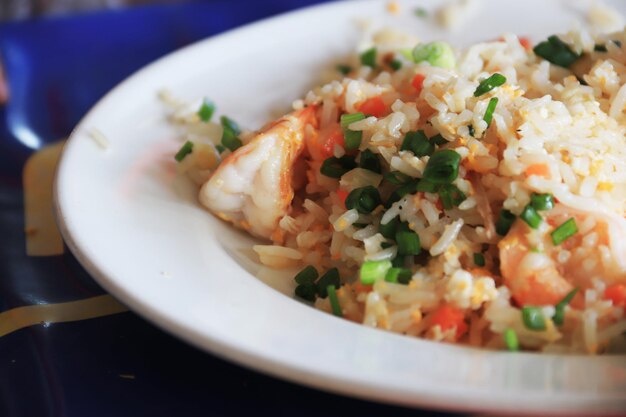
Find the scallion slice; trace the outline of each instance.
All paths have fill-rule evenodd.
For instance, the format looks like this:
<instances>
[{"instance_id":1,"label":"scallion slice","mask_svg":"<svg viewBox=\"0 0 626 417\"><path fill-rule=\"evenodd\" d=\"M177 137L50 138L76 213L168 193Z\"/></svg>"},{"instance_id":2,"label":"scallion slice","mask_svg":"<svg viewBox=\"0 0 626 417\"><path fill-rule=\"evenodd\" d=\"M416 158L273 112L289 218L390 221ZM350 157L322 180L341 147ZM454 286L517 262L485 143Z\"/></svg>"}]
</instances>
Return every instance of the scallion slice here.
<instances>
[{"instance_id":1,"label":"scallion slice","mask_svg":"<svg viewBox=\"0 0 626 417\"><path fill-rule=\"evenodd\" d=\"M419 63L424 61L428 62L433 66L451 69L455 67L456 63L454 52L450 45L444 42L438 41L425 44L419 44L412 50L412 57L414 62Z\"/></svg>"},{"instance_id":2,"label":"scallion slice","mask_svg":"<svg viewBox=\"0 0 626 417\"><path fill-rule=\"evenodd\" d=\"M410 269L406 268L398 267L391 267L387 272L385 276L385 281L395 283L403 284L405 285L409 283L412 277L412 273Z\"/></svg>"},{"instance_id":3,"label":"scallion slice","mask_svg":"<svg viewBox=\"0 0 626 417\"><path fill-rule=\"evenodd\" d=\"M555 313L553 317L553 321L555 325L561 326L564 321L564 316L565 312L564 311L565 307L569 304L577 292L578 292L579 288L575 288L569 292L563 299L563 300L556 304L555 309Z\"/></svg>"},{"instance_id":4,"label":"scallion slice","mask_svg":"<svg viewBox=\"0 0 626 417\"><path fill-rule=\"evenodd\" d=\"M232 151L234 151L242 146L242 141L238 137L240 130L238 124L231 119L226 116L221 116L220 121L223 128L223 132L221 140L221 144L225 147Z\"/></svg>"},{"instance_id":5,"label":"scallion slice","mask_svg":"<svg viewBox=\"0 0 626 417\"><path fill-rule=\"evenodd\" d=\"M453 150L446 149L435 152L430 158L426 166L423 174L423 178L435 184L450 184L456 179L458 175L461 156Z\"/></svg>"},{"instance_id":6,"label":"scallion slice","mask_svg":"<svg viewBox=\"0 0 626 417\"><path fill-rule=\"evenodd\" d=\"M424 18L428 16L428 12L424 8L420 7L418 7L414 9L414 12L415 16L422 18Z\"/></svg>"},{"instance_id":7,"label":"scallion slice","mask_svg":"<svg viewBox=\"0 0 626 417\"><path fill-rule=\"evenodd\" d=\"M578 232L578 229L574 218L570 218L555 229L551 234L552 241L555 246L559 245L566 240Z\"/></svg>"},{"instance_id":8,"label":"scallion slice","mask_svg":"<svg viewBox=\"0 0 626 417\"><path fill-rule=\"evenodd\" d=\"M503 338L506 346L509 351L518 351L519 349L519 343L517 335L513 328L508 328L504 331L503 336Z\"/></svg>"},{"instance_id":9,"label":"scallion slice","mask_svg":"<svg viewBox=\"0 0 626 417\"><path fill-rule=\"evenodd\" d=\"M331 308L333 315L340 317L343 317L342 309L341 308L336 291L336 289L333 285L329 285L326 290L327 292L331 307Z\"/></svg>"},{"instance_id":10,"label":"scallion slice","mask_svg":"<svg viewBox=\"0 0 626 417\"><path fill-rule=\"evenodd\" d=\"M415 132L408 132L405 137L401 146L401 150L409 150L413 152L415 156L420 157L428 155L432 155L435 149L434 144L429 141L423 130L420 130Z\"/></svg>"},{"instance_id":11,"label":"scallion slice","mask_svg":"<svg viewBox=\"0 0 626 417\"><path fill-rule=\"evenodd\" d=\"M178 151L175 155L175 157L174 157L177 162L181 162L186 156L192 152L193 148L193 142L189 141L186 141L183 145Z\"/></svg>"},{"instance_id":12,"label":"scallion slice","mask_svg":"<svg viewBox=\"0 0 626 417\"><path fill-rule=\"evenodd\" d=\"M365 119L366 116L362 113L358 113L350 114L345 114L341 116L340 121L341 126L344 132L344 142L346 150L351 150L358 149L361 143L362 139L362 131L353 131L349 129L349 125L355 122Z\"/></svg>"},{"instance_id":13,"label":"scallion slice","mask_svg":"<svg viewBox=\"0 0 626 417\"><path fill-rule=\"evenodd\" d=\"M205 97L202 104L197 113L200 118L203 122L209 122L212 117L214 113L216 108L214 103L208 99L206 98Z\"/></svg>"},{"instance_id":14,"label":"scallion slice","mask_svg":"<svg viewBox=\"0 0 626 417\"><path fill-rule=\"evenodd\" d=\"M542 42L535 46L533 50L536 55L558 66L567 68L582 56L576 53L556 35L551 35L547 40Z\"/></svg>"},{"instance_id":15,"label":"scallion slice","mask_svg":"<svg viewBox=\"0 0 626 417\"><path fill-rule=\"evenodd\" d=\"M391 261L387 260L380 261L366 261L361 265L360 272L360 279L361 283L366 285L370 285L380 279L384 279L387 272L392 266Z\"/></svg>"},{"instance_id":16,"label":"scallion slice","mask_svg":"<svg viewBox=\"0 0 626 417\"><path fill-rule=\"evenodd\" d=\"M418 255L421 251L421 246L419 236L413 231L405 231L401 230L396 232L395 237L396 242L398 246L398 255Z\"/></svg>"},{"instance_id":17,"label":"scallion slice","mask_svg":"<svg viewBox=\"0 0 626 417\"><path fill-rule=\"evenodd\" d=\"M411 179L411 177L399 171L390 171L392 172L385 173L383 176L384 179L390 183L396 185L401 185L405 183Z\"/></svg>"},{"instance_id":18,"label":"scallion slice","mask_svg":"<svg viewBox=\"0 0 626 417\"><path fill-rule=\"evenodd\" d=\"M480 82L479 85L474 92L474 96L477 97L487 93L497 87L503 85L506 81L506 77L498 73L494 73L489 77Z\"/></svg>"},{"instance_id":19,"label":"scallion slice","mask_svg":"<svg viewBox=\"0 0 626 417\"><path fill-rule=\"evenodd\" d=\"M389 64L390 67L395 71L396 71L402 68L402 61L401 61L397 59L393 59Z\"/></svg>"},{"instance_id":20,"label":"scallion slice","mask_svg":"<svg viewBox=\"0 0 626 417\"><path fill-rule=\"evenodd\" d=\"M312 283L302 284L298 285L295 289L295 295L303 299L311 302L315 300L317 296L317 292L316 285Z\"/></svg>"},{"instance_id":21,"label":"scallion slice","mask_svg":"<svg viewBox=\"0 0 626 417\"><path fill-rule=\"evenodd\" d=\"M337 268L332 268L319 278L316 285L317 293L321 298L326 298L328 294L327 291L328 286L332 285L337 289L340 285L340 277L339 272Z\"/></svg>"},{"instance_id":22,"label":"scallion slice","mask_svg":"<svg viewBox=\"0 0 626 417\"><path fill-rule=\"evenodd\" d=\"M318 272L314 266L308 265L295 276L294 279L296 283L301 284L313 283L317 280L319 276Z\"/></svg>"},{"instance_id":23,"label":"scallion slice","mask_svg":"<svg viewBox=\"0 0 626 417\"><path fill-rule=\"evenodd\" d=\"M531 203L534 209L538 211L549 210L554 207L554 197L548 193L544 194L540 194L534 193L531 196Z\"/></svg>"},{"instance_id":24,"label":"scallion slice","mask_svg":"<svg viewBox=\"0 0 626 417\"><path fill-rule=\"evenodd\" d=\"M372 152L368 149L367 149L360 153L359 167L369 170L376 173L381 173L381 166L380 161L377 155Z\"/></svg>"},{"instance_id":25,"label":"scallion slice","mask_svg":"<svg viewBox=\"0 0 626 417\"><path fill-rule=\"evenodd\" d=\"M417 186L417 191L420 192L434 193L437 192L438 186L432 182L425 179L422 179Z\"/></svg>"},{"instance_id":26,"label":"scallion slice","mask_svg":"<svg viewBox=\"0 0 626 417\"><path fill-rule=\"evenodd\" d=\"M514 222L516 218L516 216L508 210L502 209L500 212L499 217L496 223L496 231L498 235L503 236L507 234Z\"/></svg>"},{"instance_id":27,"label":"scallion slice","mask_svg":"<svg viewBox=\"0 0 626 417\"><path fill-rule=\"evenodd\" d=\"M382 200L378 191L375 187L371 186L357 188L351 191L346 198L345 205L347 209L356 209L359 213L366 214L371 213L379 204L380 206Z\"/></svg>"},{"instance_id":28,"label":"scallion slice","mask_svg":"<svg viewBox=\"0 0 626 417\"><path fill-rule=\"evenodd\" d=\"M451 184L444 184L439 187L438 193L442 203L444 209L449 210L461 204L467 198L465 194L461 191L455 185Z\"/></svg>"},{"instance_id":29,"label":"scallion slice","mask_svg":"<svg viewBox=\"0 0 626 417\"><path fill-rule=\"evenodd\" d=\"M220 154L224 152L226 149L223 145L219 144L218 143L215 147L216 149Z\"/></svg>"},{"instance_id":30,"label":"scallion slice","mask_svg":"<svg viewBox=\"0 0 626 417\"><path fill-rule=\"evenodd\" d=\"M482 267L486 264L484 256L482 253L474 253L473 257L474 263L477 266Z\"/></svg>"},{"instance_id":31,"label":"scallion slice","mask_svg":"<svg viewBox=\"0 0 626 417\"><path fill-rule=\"evenodd\" d=\"M379 226L379 231L385 238L389 239L393 239L395 236L396 229L400 221L399 220L397 216L388 222L384 224L381 223Z\"/></svg>"},{"instance_id":32,"label":"scallion slice","mask_svg":"<svg viewBox=\"0 0 626 417\"><path fill-rule=\"evenodd\" d=\"M542 331L547 328L545 319L541 307L527 306L522 308L522 317L524 325L529 329L535 331Z\"/></svg>"},{"instance_id":33,"label":"scallion slice","mask_svg":"<svg viewBox=\"0 0 626 417\"><path fill-rule=\"evenodd\" d=\"M376 66L376 61L377 49L374 47L371 48L363 52L360 56L360 60L362 65L372 67L370 68L375 68Z\"/></svg>"},{"instance_id":34,"label":"scallion slice","mask_svg":"<svg viewBox=\"0 0 626 417\"><path fill-rule=\"evenodd\" d=\"M498 103L498 98L496 97L492 97L489 102L484 115L483 120L487 123L487 127L489 127L491 123L493 116L493 114Z\"/></svg>"},{"instance_id":35,"label":"scallion slice","mask_svg":"<svg viewBox=\"0 0 626 417\"><path fill-rule=\"evenodd\" d=\"M350 124L359 121L363 120L367 117L361 112L357 112L359 113L345 114L341 115L340 120L340 124L343 129L348 129Z\"/></svg>"},{"instance_id":36,"label":"scallion slice","mask_svg":"<svg viewBox=\"0 0 626 417\"><path fill-rule=\"evenodd\" d=\"M337 72L338 70L341 74L345 75L349 74L352 70L352 67L348 65L343 64L339 64L336 66Z\"/></svg>"},{"instance_id":37,"label":"scallion slice","mask_svg":"<svg viewBox=\"0 0 626 417\"><path fill-rule=\"evenodd\" d=\"M394 203L398 201L403 197L407 195L415 194L417 192L417 188L420 182L420 179L412 179L395 190L390 196L387 201L385 205L388 208Z\"/></svg>"},{"instance_id":38,"label":"scallion slice","mask_svg":"<svg viewBox=\"0 0 626 417\"><path fill-rule=\"evenodd\" d=\"M339 178L346 173L357 166L356 163L352 157L345 155L339 158L335 157L331 157L323 161L320 170L321 174L333 178Z\"/></svg>"},{"instance_id":39,"label":"scallion slice","mask_svg":"<svg viewBox=\"0 0 626 417\"><path fill-rule=\"evenodd\" d=\"M520 215L520 218L532 228L537 229L540 225L542 221L542 217L536 211L532 204L527 204L524 209Z\"/></svg>"},{"instance_id":40,"label":"scallion slice","mask_svg":"<svg viewBox=\"0 0 626 417\"><path fill-rule=\"evenodd\" d=\"M430 138L431 143L433 143L433 145L442 145L448 143L448 141L440 134L438 134Z\"/></svg>"}]
</instances>

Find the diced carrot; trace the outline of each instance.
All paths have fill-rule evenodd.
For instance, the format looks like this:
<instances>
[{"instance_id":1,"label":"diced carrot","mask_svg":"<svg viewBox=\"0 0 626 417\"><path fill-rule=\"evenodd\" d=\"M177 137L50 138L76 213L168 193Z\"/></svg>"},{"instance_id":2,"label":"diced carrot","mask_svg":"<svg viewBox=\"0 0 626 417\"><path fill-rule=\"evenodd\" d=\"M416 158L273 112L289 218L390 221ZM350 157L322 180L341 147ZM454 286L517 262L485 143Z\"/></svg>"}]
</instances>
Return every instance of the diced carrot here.
<instances>
[{"instance_id":1,"label":"diced carrot","mask_svg":"<svg viewBox=\"0 0 626 417\"><path fill-rule=\"evenodd\" d=\"M468 329L463 312L461 309L448 305L443 305L433 312L430 316L432 325L439 325L442 331L446 331L453 328L456 328L456 332L455 336L457 341L464 333L466 333Z\"/></svg>"},{"instance_id":2,"label":"diced carrot","mask_svg":"<svg viewBox=\"0 0 626 417\"><path fill-rule=\"evenodd\" d=\"M412 85L415 89L418 96L421 92L423 87L423 83L425 79L425 76L421 74L416 74L413 79L411 83Z\"/></svg>"},{"instance_id":3,"label":"diced carrot","mask_svg":"<svg viewBox=\"0 0 626 417\"><path fill-rule=\"evenodd\" d=\"M345 209L345 201L348 195L349 194L347 190L340 188L336 191L336 193Z\"/></svg>"},{"instance_id":4,"label":"diced carrot","mask_svg":"<svg viewBox=\"0 0 626 417\"><path fill-rule=\"evenodd\" d=\"M626 307L626 284L615 284L608 286L605 290L604 294L604 298L612 301L614 306Z\"/></svg>"},{"instance_id":5,"label":"diced carrot","mask_svg":"<svg viewBox=\"0 0 626 417\"><path fill-rule=\"evenodd\" d=\"M525 171L525 176L529 177L533 175L541 176L546 178L550 178L550 172L548 164L538 163L537 164L533 164L528 167Z\"/></svg>"},{"instance_id":6,"label":"diced carrot","mask_svg":"<svg viewBox=\"0 0 626 417\"><path fill-rule=\"evenodd\" d=\"M527 37L519 37L519 42L522 47L527 50L531 50L532 49L532 45L530 39Z\"/></svg>"},{"instance_id":7,"label":"diced carrot","mask_svg":"<svg viewBox=\"0 0 626 417\"><path fill-rule=\"evenodd\" d=\"M363 293L368 293L372 291L373 287L373 285L366 285L360 282L361 281L356 281L352 286L353 290L358 294Z\"/></svg>"},{"instance_id":8,"label":"diced carrot","mask_svg":"<svg viewBox=\"0 0 626 417\"><path fill-rule=\"evenodd\" d=\"M345 146L344 141L344 136L341 127L338 123L336 123L323 129L317 133L310 135L307 140L307 148L313 160L324 160L332 156L333 156L335 144L343 148Z\"/></svg>"},{"instance_id":9,"label":"diced carrot","mask_svg":"<svg viewBox=\"0 0 626 417\"><path fill-rule=\"evenodd\" d=\"M389 112L389 109L380 96L376 96L368 99L363 102L357 106L357 110L367 115L374 116L378 118L386 116Z\"/></svg>"},{"instance_id":10,"label":"diced carrot","mask_svg":"<svg viewBox=\"0 0 626 417\"><path fill-rule=\"evenodd\" d=\"M443 204L440 198L438 198L435 203L436 208L440 211L443 211L444 209Z\"/></svg>"}]
</instances>

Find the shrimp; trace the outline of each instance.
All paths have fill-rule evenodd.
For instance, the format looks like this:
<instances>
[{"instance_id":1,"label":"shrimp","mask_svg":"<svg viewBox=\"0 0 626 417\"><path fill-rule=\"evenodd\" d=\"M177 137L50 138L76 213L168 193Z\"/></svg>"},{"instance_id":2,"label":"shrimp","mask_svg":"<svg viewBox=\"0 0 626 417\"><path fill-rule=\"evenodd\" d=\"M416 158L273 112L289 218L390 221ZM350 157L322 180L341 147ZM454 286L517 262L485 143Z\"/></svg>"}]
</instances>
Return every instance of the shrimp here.
<instances>
[{"instance_id":1,"label":"shrimp","mask_svg":"<svg viewBox=\"0 0 626 417\"><path fill-rule=\"evenodd\" d=\"M199 193L199 201L218 217L231 223L257 237L271 239L277 228L279 220L289 212L294 194L293 176L298 169L297 163L305 147L305 128L309 123L316 128L315 107L308 107L287 115L271 123L256 135L250 142L236 150L223 161L211 176L202 186Z\"/></svg>"},{"instance_id":2,"label":"shrimp","mask_svg":"<svg viewBox=\"0 0 626 417\"><path fill-rule=\"evenodd\" d=\"M499 244L500 258L500 268L505 284L511 291L512 296L519 305L554 305L561 301L574 287L583 290L578 292L572 303L576 307L582 307L584 290L593 287L593 280L598 279L604 281L607 285L626 282L626 251L621 242L622 237L626 234L626 220L619 216L607 213L586 212L557 204L547 215L538 229L531 229L525 222L518 220ZM580 230L560 245L554 246L549 233L569 218L574 218Z\"/></svg>"}]
</instances>

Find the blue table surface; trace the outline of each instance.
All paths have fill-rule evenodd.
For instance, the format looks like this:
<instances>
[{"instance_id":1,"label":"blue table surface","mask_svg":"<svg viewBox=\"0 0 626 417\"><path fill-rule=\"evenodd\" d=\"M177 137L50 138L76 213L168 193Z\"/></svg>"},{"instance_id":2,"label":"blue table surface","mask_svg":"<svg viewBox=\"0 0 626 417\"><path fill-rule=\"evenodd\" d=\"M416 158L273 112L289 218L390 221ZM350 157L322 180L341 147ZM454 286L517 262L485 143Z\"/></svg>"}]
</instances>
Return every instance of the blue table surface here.
<instances>
[{"instance_id":1,"label":"blue table surface","mask_svg":"<svg viewBox=\"0 0 626 417\"><path fill-rule=\"evenodd\" d=\"M108 90L140 67L169 52L192 42L264 17L322 2L318 0L210 1L139 7L63 17L46 18L9 23L0 26L0 50L11 94L9 103L0 110L0 312L22 306L79 300L104 293L67 250L60 256L30 257L25 254L24 215L22 169L27 158L43 146L67 136L80 118ZM47 325L35 325L0 337L0 417L67 416L230 416L258 412L275 415L322 416L400 416L451 415L430 411L405 409L338 396L282 381L241 367L196 349L167 334L131 312L94 319Z\"/></svg>"}]
</instances>

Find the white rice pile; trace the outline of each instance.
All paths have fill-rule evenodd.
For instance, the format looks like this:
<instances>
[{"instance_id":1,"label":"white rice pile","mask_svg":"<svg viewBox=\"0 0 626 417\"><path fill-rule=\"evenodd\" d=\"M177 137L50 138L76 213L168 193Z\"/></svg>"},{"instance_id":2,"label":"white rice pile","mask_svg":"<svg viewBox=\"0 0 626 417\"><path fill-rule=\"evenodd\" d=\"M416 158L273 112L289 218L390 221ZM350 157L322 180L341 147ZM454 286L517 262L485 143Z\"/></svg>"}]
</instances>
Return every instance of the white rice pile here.
<instances>
[{"instance_id":1,"label":"white rice pile","mask_svg":"<svg viewBox=\"0 0 626 417\"><path fill-rule=\"evenodd\" d=\"M624 348L626 283L626 81L626 31L600 37L576 31L558 37L578 59L566 69L542 59L511 33L457 52L451 69L411 60L412 37L380 31L368 46L377 46L376 68L360 64L358 54L347 61L351 68L345 77L335 71L334 78L293 103L295 111L314 106L318 125L307 125L305 138L337 125L340 115L359 112L370 98L383 104L384 112L350 124L346 129L363 133L357 154L335 142L327 157L355 156L357 164L365 149L375 154L382 168L380 173L357 166L336 179L320 173L324 158L314 158L310 149L300 159L307 181L297 190L289 211L277 223L272 244L254 246L262 263L274 267L313 265L320 274L337 267L342 282L336 293L341 316L355 322L413 336L498 349L527 349L554 352L600 353ZM444 210L439 192L410 192L385 207L385 203L399 186L386 180L388 172L399 172L407 179L422 179L432 154L421 156L401 148L407 134L422 130L429 139L439 134L444 138L435 151L452 150L460 156L459 175L451 182L466 198ZM200 102L185 108L175 102L174 119L186 126L187 138L197 142L192 153L181 162L182 169L200 184L208 178L221 156L214 149L222 133L218 124L200 122L194 115ZM393 263L411 271L410 281L403 285L380 278L370 285L360 281L362 264L397 259L399 243L381 234L381 227L399 219L419 236L422 253ZM345 194L369 185L378 190L384 202L368 213L344 206ZM536 194L550 194L556 203L553 209L537 211L541 222L535 229L523 220L523 213ZM578 231L557 245L550 235L568 219L574 219ZM474 95L481 82L497 72L507 81L479 96ZM507 210L517 217L504 237L495 232L501 211ZM315 307L333 312L332 297L316 297ZM541 317L543 325L533 328L525 314L532 311ZM490 124L484 117L493 98L498 100ZM573 298L559 306L559 301L570 292ZM253 136L243 135L244 145Z\"/></svg>"}]
</instances>

